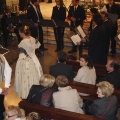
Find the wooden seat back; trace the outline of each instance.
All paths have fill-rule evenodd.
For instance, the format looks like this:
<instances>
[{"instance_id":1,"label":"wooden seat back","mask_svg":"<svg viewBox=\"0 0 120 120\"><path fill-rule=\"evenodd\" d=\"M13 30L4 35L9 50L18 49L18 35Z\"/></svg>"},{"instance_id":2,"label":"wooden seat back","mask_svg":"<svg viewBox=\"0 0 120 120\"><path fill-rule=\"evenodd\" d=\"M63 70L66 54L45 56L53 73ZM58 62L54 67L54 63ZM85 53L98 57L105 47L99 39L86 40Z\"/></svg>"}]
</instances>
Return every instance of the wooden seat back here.
<instances>
[{"instance_id":1,"label":"wooden seat back","mask_svg":"<svg viewBox=\"0 0 120 120\"><path fill-rule=\"evenodd\" d=\"M105 65L99 64L94 64L95 69L96 71L96 75L99 76L105 76L107 73L107 69L106 71ZM66 62L67 63L65 64L72 65L72 67L74 72L78 72L78 71L80 68L81 67L79 61L75 60L67 59Z\"/></svg>"},{"instance_id":2,"label":"wooden seat back","mask_svg":"<svg viewBox=\"0 0 120 120\"><path fill-rule=\"evenodd\" d=\"M93 85L79 82L71 81L69 81L69 86L73 87L72 88L77 90L78 92L83 93L89 94L89 96L82 96L80 97L84 100L90 100L91 101L97 99L97 89L96 85ZM114 91L114 96L115 94L118 100L118 106L120 106L120 90L119 89Z\"/></svg>"},{"instance_id":3,"label":"wooden seat back","mask_svg":"<svg viewBox=\"0 0 120 120\"><path fill-rule=\"evenodd\" d=\"M86 115L84 114L76 113L68 111L55 108L43 106L36 104L30 103L24 100L23 100L19 103L19 107L24 109L26 113L27 114L31 112L35 112L39 113L42 118L47 118L57 120L102 120L104 119L94 116Z\"/></svg>"}]
</instances>

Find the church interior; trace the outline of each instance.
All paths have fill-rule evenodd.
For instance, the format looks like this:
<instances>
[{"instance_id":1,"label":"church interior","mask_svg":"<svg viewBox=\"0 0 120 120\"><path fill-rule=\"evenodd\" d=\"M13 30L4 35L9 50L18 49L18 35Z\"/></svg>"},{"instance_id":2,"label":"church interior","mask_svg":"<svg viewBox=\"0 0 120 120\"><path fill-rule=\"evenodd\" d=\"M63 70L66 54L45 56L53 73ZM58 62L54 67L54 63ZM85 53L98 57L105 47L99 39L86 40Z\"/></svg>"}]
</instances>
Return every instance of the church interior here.
<instances>
[{"instance_id":1,"label":"church interior","mask_svg":"<svg viewBox=\"0 0 120 120\"><path fill-rule=\"evenodd\" d=\"M17 59L18 61L19 53L18 46L19 42L17 37L15 33L10 33L9 35L8 42L8 46L6 47L4 47L4 42L1 29L0 30L0 54L4 54L4 55L6 59L10 65L12 69L12 71L11 84L7 94L5 95L4 102L5 107L6 109L9 105L13 105L18 106L18 103L22 100L17 94L14 89L15 71L16 65ZM47 50L45 50L43 54L39 55L37 52L36 55L42 67L44 75L45 74L49 74L50 68L50 66L56 64L57 62L57 52L55 52L56 48L56 44L53 27L45 27L47 26L43 27L43 40L45 48L49 49ZM3 3L5 3L5 5L10 7L11 10L15 16L23 16L25 15L27 11L28 3L21 4L21 6L19 6L20 4L20 2L27 2L30 0L0 0L0 5L2 2L2 6L3 5L0 9L0 20L1 20L4 10L4 5ZM88 33L88 29L91 19L91 15L89 14L90 8L90 6L97 6L98 10L99 9L103 6L103 4L107 2L108 1L98 0L92 0L94 1L88 0L81 0L79 4L83 6L84 6L86 13L86 18L84 21L83 29L87 35ZM49 0L44 0L42 3L42 0L41 1L39 5L40 5L40 9L44 19L47 20L51 20L52 12L53 7L56 5L55 0L52 0L51 4L50 2L49 4ZM67 53L72 47L72 42L70 37L74 34L71 32L69 27L66 27L64 33L64 47L63 51ZM118 40L116 43L116 55L114 56L114 60L115 58L120 64L120 44ZM75 60L79 61L80 57L79 55L79 51L77 49L77 52L69 54L68 55L71 59L75 59ZM66 16L68 15L68 12L71 5L71 0L63 0L65 6L67 10L66 11ZM88 46L84 45L86 46L83 46L83 54L87 54L88 52ZM119 18L117 22L118 26L118 35L120 32L120 20ZM109 47L108 60L112 58L110 51L112 50ZM4 88L4 83L3 81L0 85L1 88ZM70 19L69 21L67 17L65 21L70 25ZM118 0L116 3L120 5L120 1ZM0 26L1 28L1 24Z\"/></svg>"}]
</instances>

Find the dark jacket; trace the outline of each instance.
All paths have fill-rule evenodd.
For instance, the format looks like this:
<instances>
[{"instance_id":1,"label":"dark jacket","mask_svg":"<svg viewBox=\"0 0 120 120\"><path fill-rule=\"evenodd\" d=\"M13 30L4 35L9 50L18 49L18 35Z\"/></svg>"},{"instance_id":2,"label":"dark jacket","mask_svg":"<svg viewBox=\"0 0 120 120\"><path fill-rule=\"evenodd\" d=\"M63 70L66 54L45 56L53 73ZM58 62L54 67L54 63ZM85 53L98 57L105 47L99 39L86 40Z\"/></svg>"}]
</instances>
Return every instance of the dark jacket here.
<instances>
[{"instance_id":1,"label":"dark jacket","mask_svg":"<svg viewBox=\"0 0 120 120\"><path fill-rule=\"evenodd\" d=\"M111 97L105 97L100 99L94 100L93 104L90 106L89 107L89 111L92 115L99 116L108 120L118 120L116 119L117 105L117 100L116 96L112 95ZM109 105L109 109L108 107ZM106 111L107 109L107 113Z\"/></svg>"},{"instance_id":2,"label":"dark jacket","mask_svg":"<svg viewBox=\"0 0 120 120\"><path fill-rule=\"evenodd\" d=\"M107 81L114 85L115 90L116 89L120 89L120 69L118 70L116 70L107 74L106 76L101 79L101 81Z\"/></svg>"},{"instance_id":3,"label":"dark jacket","mask_svg":"<svg viewBox=\"0 0 120 120\"><path fill-rule=\"evenodd\" d=\"M58 7L56 6L54 6L53 9L51 19L58 20L65 20L66 16L66 8L64 7L60 7L58 11Z\"/></svg>"},{"instance_id":4,"label":"dark jacket","mask_svg":"<svg viewBox=\"0 0 120 120\"><path fill-rule=\"evenodd\" d=\"M4 119L3 112L5 111L4 102L4 95L1 95L0 93L0 120L3 120Z\"/></svg>"},{"instance_id":5,"label":"dark jacket","mask_svg":"<svg viewBox=\"0 0 120 120\"><path fill-rule=\"evenodd\" d=\"M105 34L106 30L105 32L105 28L102 24L102 26L96 26L90 33L89 37L89 41L90 45L88 50L88 54L91 58L94 64L95 63L102 64L106 64L107 62L107 56L108 52L106 50L106 45L107 43L105 41L105 36L106 36Z\"/></svg>"},{"instance_id":6,"label":"dark jacket","mask_svg":"<svg viewBox=\"0 0 120 120\"><path fill-rule=\"evenodd\" d=\"M38 17L32 5L27 9L27 18L30 19L35 23L39 22L38 21L38 19L43 19L42 12L41 14L40 7L38 7L36 8L40 11L38 12L39 18Z\"/></svg>"},{"instance_id":7,"label":"dark jacket","mask_svg":"<svg viewBox=\"0 0 120 120\"><path fill-rule=\"evenodd\" d=\"M71 17L75 17L76 18L75 25L75 26L74 25L74 24L71 20L71 27L78 27L76 26L83 25L83 22L86 18L85 11L83 7L79 5L78 6L76 11L74 11L74 6L70 6L70 8L68 13L68 17L70 20Z\"/></svg>"},{"instance_id":8,"label":"dark jacket","mask_svg":"<svg viewBox=\"0 0 120 120\"><path fill-rule=\"evenodd\" d=\"M72 66L71 65L67 65L63 63L57 63L56 65L50 66L50 74L54 76L55 78L59 75L65 75L68 79L69 80L73 80L74 74L72 68Z\"/></svg>"},{"instance_id":9,"label":"dark jacket","mask_svg":"<svg viewBox=\"0 0 120 120\"><path fill-rule=\"evenodd\" d=\"M28 96L26 100L29 102L43 105L44 106L52 106L53 105L52 102L52 95L55 91L56 93L56 89L52 88L45 88L44 86L38 85L32 85L32 86L29 92Z\"/></svg>"}]
</instances>

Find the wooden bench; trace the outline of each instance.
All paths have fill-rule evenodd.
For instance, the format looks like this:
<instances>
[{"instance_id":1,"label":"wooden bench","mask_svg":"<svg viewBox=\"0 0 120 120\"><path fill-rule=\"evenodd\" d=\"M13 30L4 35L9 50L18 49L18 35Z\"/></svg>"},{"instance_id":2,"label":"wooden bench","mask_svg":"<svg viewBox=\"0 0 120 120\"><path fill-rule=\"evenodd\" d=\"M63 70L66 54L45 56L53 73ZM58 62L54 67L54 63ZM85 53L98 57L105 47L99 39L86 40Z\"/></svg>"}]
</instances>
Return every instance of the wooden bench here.
<instances>
[{"instance_id":1,"label":"wooden bench","mask_svg":"<svg viewBox=\"0 0 120 120\"><path fill-rule=\"evenodd\" d=\"M96 75L99 76L105 76L107 73L107 69L106 71L105 65L99 64L94 64L95 69L96 71ZM81 67L79 61L75 60L67 59L66 62L67 63L65 64L72 65L72 67L74 72L78 72L78 71L80 68Z\"/></svg>"},{"instance_id":2,"label":"wooden bench","mask_svg":"<svg viewBox=\"0 0 120 120\"><path fill-rule=\"evenodd\" d=\"M97 93L97 87L94 85L84 83L72 81L69 81L69 87L70 85L73 89L77 89L78 92L83 93L89 94L89 96L82 96L80 97L84 100L87 100L92 101L98 98L97 95L96 91ZM116 96L118 100L118 105L120 108L120 90L115 90L114 93Z\"/></svg>"},{"instance_id":3,"label":"wooden bench","mask_svg":"<svg viewBox=\"0 0 120 120\"><path fill-rule=\"evenodd\" d=\"M19 107L24 109L26 113L27 114L31 112L35 112L39 113L42 118L48 118L56 120L102 120L104 119L94 116L88 115L76 113L68 111L55 108L43 106L36 104L30 103L24 100L23 100L19 103Z\"/></svg>"}]
</instances>

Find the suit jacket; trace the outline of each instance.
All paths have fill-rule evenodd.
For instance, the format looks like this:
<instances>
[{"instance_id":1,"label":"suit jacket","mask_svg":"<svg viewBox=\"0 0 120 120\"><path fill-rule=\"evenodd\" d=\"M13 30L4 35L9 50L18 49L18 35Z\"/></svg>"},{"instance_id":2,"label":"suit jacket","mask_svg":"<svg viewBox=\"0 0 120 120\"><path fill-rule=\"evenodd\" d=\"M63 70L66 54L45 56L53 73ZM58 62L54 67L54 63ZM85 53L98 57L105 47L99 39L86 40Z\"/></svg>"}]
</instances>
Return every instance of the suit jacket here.
<instances>
[{"instance_id":1,"label":"suit jacket","mask_svg":"<svg viewBox=\"0 0 120 120\"><path fill-rule=\"evenodd\" d=\"M115 70L115 71L109 73L100 80L102 81L107 81L114 85L115 90L116 89L120 89L120 68L119 70Z\"/></svg>"},{"instance_id":2,"label":"suit jacket","mask_svg":"<svg viewBox=\"0 0 120 120\"><path fill-rule=\"evenodd\" d=\"M65 20L66 16L66 8L64 7L60 7L58 11L58 7L56 6L54 6L53 9L51 19L58 20Z\"/></svg>"},{"instance_id":3,"label":"suit jacket","mask_svg":"<svg viewBox=\"0 0 120 120\"><path fill-rule=\"evenodd\" d=\"M72 66L71 65L67 65L63 63L57 63L56 65L50 66L50 74L54 76L55 78L59 75L65 75L68 79L69 80L73 80L74 74L72 70Z\"/></svg>"},{"instance_id":4,"label":"suit jacket","mask_svg":"<svg viewBox=\"0 0 120 120\"><path fill-rule=\"evenodd\" d=\"M104 32L106 32L105 36L106 35L105 42L106 44L105 43L106 47L106 52L109 52L110 39L111 35L113 32L112 33L113 29L113 25L111 21L111 20L108 19L108 20L103 23L103 27L104 26L106 31Z\"/></svg>"},{"instance_id":5,"label":"suit jacket","mask_svg":"<svg viewBox=\"0 0 120 120\"><path fill-rule=\"evenodd\" d=\"M27 18L30 19L35 23L37 23L39 19L44 19L43 18L42 13L41 14L40 8L38 5L37 8L39 12L38 11L38 16L37 15L35 10L32 4L27 10ZM38 17L39 16L39 18Z\"/></svg>"},{"instance_id":6,"label":"suit jacket","mask_svg":"<svg viewBox=\"0 0 120 120\"><path fill-rule=\"evenodd\" d=\"M108 13L117 14L120 18L120 9L119 5L118 5L114 3L111 7L111 9L109 5L110 4L106 4L106 8Z\"/></svg>"},{"instance_id":7,"label":"suit jacket","mask_svg":"<svg viewBox=\"0 0 120 120\"><path fill-rule=\"evenodd\" d=\"M105 31L106 33L105 28L104 26L96 26L90 33L89 37L90 47L89 45L88 53L91 58L93 62L93 63L106 64L107 62L107 55L108 53L106 52L106 48L105 35Z\"/></svg>"},{"instance_id":8,"label":"suit jacket","mask_svg":"<svg viewBox=\"0 0 120 120\"><path fill-rule=\"evenodd\" d=\"M32 86L29 92L28 96L26 100L29 102L39 104L46 106L52 106L52 95L54 91L55 93L56 89L52 88L45 88L44 86L38 85L32 85Z\"/></svg>"},{"instance_id":9,"label":"suit jacket","mask_svg":"<svg viewBox=\"0 0 120 120\"><path fill-rule=\"evenodd\" d=\"M74 11L74 6L70 6L70 8L68 14L69 20L71 17L75 17L76 18L75 25L75 26L74 26L74 22L71 21L71 27L76 27L76 26L83 25L83 20L87 19L86 18L85 11L83 7L79 5L78 6L76 11Z\"/></svg>"},{"instance_id":10,"label":"suit jacket","mask_svg":"<svg viewBox=\"0 0 120 120\"><path fill-rule=\"evenodd\" d=\"M118 120L116 119L117 105L117 100L116 96L112 95L111 97L105 97L100 99L94 100L93 104L90 106L89 107L89 111L92 115L99 116L100 116L108 120ZM107 110L107 109L109 105L110 103L110 107L108 111L107 112L106 114L105 111ZM104 115L101 114L105 113ZM111 104L110 102L111 99Z\"/></svg>"}]
</instances>

